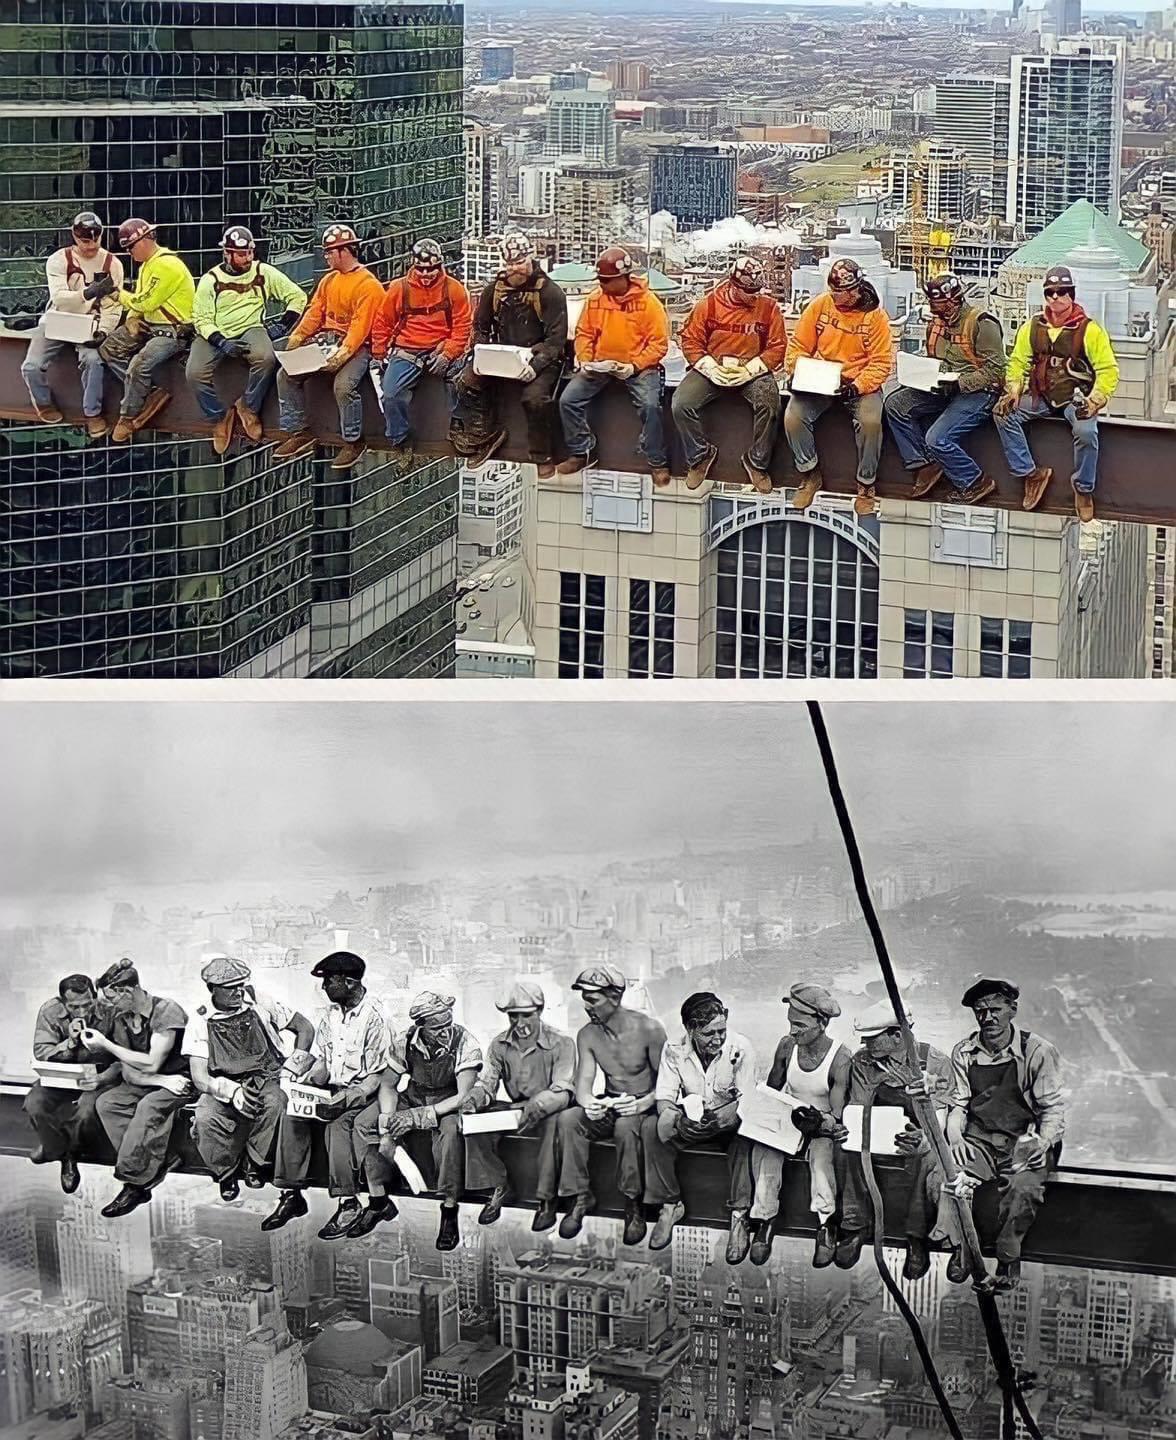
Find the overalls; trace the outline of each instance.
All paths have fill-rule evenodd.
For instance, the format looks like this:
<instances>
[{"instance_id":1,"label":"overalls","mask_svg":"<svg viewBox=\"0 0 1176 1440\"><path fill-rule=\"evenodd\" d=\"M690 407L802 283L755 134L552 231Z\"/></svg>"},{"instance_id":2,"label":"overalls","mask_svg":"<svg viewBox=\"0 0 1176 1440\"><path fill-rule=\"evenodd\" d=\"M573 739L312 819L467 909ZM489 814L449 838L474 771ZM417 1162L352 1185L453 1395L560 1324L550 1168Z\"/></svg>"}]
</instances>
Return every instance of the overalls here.
<instances>
[{"instance_id":1,"label":"overalls","mask_svg":"<svg viewBox=\"0 0 1176 1440\"><path fill-rule=\"evenodd\" d=\"M252 1006L231 1014L210 1013L207 1024L209 1075L228 1078L243 1086L262 1107L254 1118L245 1118L229 1103L204 1093L197 1104L193 1133L202 1158L217 1181L235 1174L244 1153L257 1168L265 1167L271 1157L281 1116L286 1109L286 1097L278 1082L283 1057L276 1050L257 1011Z\"/></svg>"}]
</instances>

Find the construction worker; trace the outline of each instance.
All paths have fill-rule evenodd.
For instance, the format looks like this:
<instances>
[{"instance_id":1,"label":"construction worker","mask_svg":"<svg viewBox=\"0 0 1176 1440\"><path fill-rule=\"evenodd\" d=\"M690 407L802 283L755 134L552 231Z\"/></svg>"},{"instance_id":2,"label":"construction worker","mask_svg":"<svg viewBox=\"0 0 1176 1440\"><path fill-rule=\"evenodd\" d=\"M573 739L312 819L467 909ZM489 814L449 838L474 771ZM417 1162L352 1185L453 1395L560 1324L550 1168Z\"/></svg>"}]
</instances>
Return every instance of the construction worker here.
<instances>
[{"instance_id":1,"label":"construction worker","mask_svg":"<svg viewBox=\"0 0 1176 1440\"><path fill-rule=\"evenodd\" d=\"M389 1061L379 1086L378 1104L365 1114L361 1134L357 1129L357 1147L361 1146L371 1200L351 1235L366 1235L382 1220L395 1217L396 1209L386 1194L397 1146L401 1146L441 1194L440 1221L435 1244L437 1251L450 1251L458 1245L458 1203L465 1186L465 1156L459 1114L484 1063L480 1045L470 1032L453 1021L454 997L427 991L418 995L409 1008L410 1025L405 1033L394 1037ZM408 1084L398 1089L404 1075Z\"/></svg>"},{"instance_id":2,"label":"construction worker","mask_svg":"<svg viewBox=\"0 0 1176 1440\"><path fill-rule=\"evenodd\" d=\"M533 242L520 232L507 233L502 242L502 268L496 278L483 288L473 320L472 346L490 343L518 346L529 351L521 376L514 380L477 375L472 356L456 379L457 400L450 432L451 442L468 467L478 468L506 441L507 431L499 426L501 398L512 389L517 389L527 426L529 454L542 480L554 476L555 412L554 394L563 370L568 332L567 300L563 290L539 267Z\"/></svg>"},{"instance_id":3,"label":"construction worker","mask_svg":"<svg viewBox=\"0 0 1176 1440\"><path fill-rule=\"evenodd\" d=\"M766 1084L802 1102L792 1115L793 1123L807 1138L807 1157L810 1174L810 1207L818 1219L813 1262L814 1268L827 1268L835 1257L836 1237L833 1219L837 1209L837 1189L833 1145L848 1136L841 1120L847 1092L851 1054L826 1034L829 1022L841 1013L840 1005L823 985L799 982L783 999L788 1005L789 1033L778 1042ZM750 1217L755 1226L751 1249L752 1264L765 1264L770 1256L783 1172L782 1153L753 1141L752 1168L755 1191Z\"/></svg>"},{"instance_id":4,"label":"construction worker","mask_svg":"<svg viewBox=\"0 0 1176 1440\"><path fill-rule=\"evenodd\" d=\"M78 1155L90 1147L101 1133L96 1107L99 1090L118 1079L119 1071L108 1054L99 1049L90 1049L81 1038L86 1029L106 1033L110 1018L108 1007L98 998L96 986L87 974L70 974L59 982L57 994L39 1008L34 1028L33 1055L36 1061L97 1066L99 1079L80 1081L78 1091L35 1084L27 1092L22 1106L40 1141L30 1157L36 1164L60 1161L60 1183L64 1193L74 1193L79 1185Z\"/></svg>"},{"instance_id":5,"label":"construction worker","mask_svg":"<svg viewBox=\"0 0 1176 1440\"><path fill-rule=\"evenodd\" d=\"M154 376L161 366L184 350L191 340L195 281L180 255L160 245L155 238L156 225L134 216L123 222L118 231L119 246L139 267L134 289L122 288L116 293L125 314L121 323L105 339L99 349L103 359L124 384L119 416L111 436L112 443L125 443L170 403L171 394L161 387L153 387Z\"/></svg>"},{"instance_id":6,"label":"construction worker","mask_svg":"<svg viewBox=\"0 0 1176 1440\"><path fill-rule=\"evenodd\" d=\"M897 1136L896 1145L903 1158L908 1188L905 1227L907 1251L902 1274L908 1280L920 1279L931 1268L929 1238L934 1232L943 1174L933 1149L916 1124L915 1096L926 1096L944 1105L953 1087L950 1058L923 1041L917 1043L918 1072L908 1069L904 1038L888 1000L870 1005L854 1019L854 1031L863 1045L850 1060L846 1106L901 1107L909 1119L906 1129ZM860 1154L838 1148L835 1153L841 1202L835 1264L843 1270L854 1267L865 1244L873 1244L873 1214ZM907 1013L908 1028L914 1023Z\"/></svg>"},{"instance_id":7,"label":"construction worker","mask_svg":"<svg viewBox=\"0 0 1176 1440\"><path fill-rule=\"evenodd\" d=\"M410 268L404 276L391 280L373 322L372 345L374 358L384 367L382 385L385 432L392 447L391 458L403 470L413 462L409 401L424 372L451 383L463 367L469 347L472 322L471 300L464 285L446 272L441 246L434 240L425 237L414 244Z\"/></svg>"},{"instance_id":8,"label":"construction worker","mask_svg":"<svg viewBox=\"0 0 1176 1440\"><path fill-rule=\"evenodd\" d=\"M944 1134L961 1173L960 1193L967 1194L982 1185L996 1183L999 1228L995 1241L998 1286L1012 1289L1019 1281L1022 1243L1044 1198L1046 1182L1058 1164L1065 1127L1065 1103L1058 1051L1047 1039L1015 1025L1020 989L1006 979L981 978L968 988L960 1003L976 1016L977 1029L952 1049L953 1086ZM946 1273L954 1284L969 1279L954 1202L947 1193L941 1195L939 1227L954 1245Z\"/></svg>"},{"instance_id":9,"label":"construction worker","mask_svg":"<svg viewBox=\"0 0 1176 1440\"><path fill-rule=\"evenodd\" d=\"M253 1190L263 1187L281 1117L286 1108L286 1095L277 1079L283 1071L297 1078L311 1068L314 1029L309 1020L277 1000L257 993L250 984L250 967L239 959L216 955L201 969L201 979L209 989L209 1004L198 1006L188 1022L182 1045L199 1098L192 1128L197 1147L226 1201L239 1198L239 1177ZM287 1060L279 1038L284 1030L294 1034L294 1049Z\"/></svg>"},{"instance_id":10,"label":"construction worker","mask_svg":"<svg viewBox=\"0 0 1176 1440\"><path fill-rule=\"evenodd\" d=\"M310 974L320 981L329 1006L320 1015L315 1034L316 1060L302 1078L306 1084L330 1090L330 1100L318 1102L313 1121L283 1112L279 1121L273 1184L282 1191L276 1209L260 1223L264 1231L276 1230L309 1211L303 1192L308 1184L315 1129L324 1121L329 1194L339 1201L336 1212L317 1233L322 1240L338 1240L347 1235L362 1213L358 1200L358 1120L374 1097L389 1062L392 1042L391 1028L384 1007L362 984L366 968L363 958L349 951L334 951L318 961Z\"/></svg>"},{"instance_id":11,"label":"construction worker","mask_svg":"<svg viewBox=\"0 0 1176 1440\"><path fill-rule=\"evenodd\" d=\"M193 313L195 334L185 371L204 416L214 423L212 445L216 454L223 455L230 445L236 418L250 442L262 440L261 408L278 367L273 340L285 337L298 321L308 302L304 291L275 267L257 261L253 232L243 225L230 225L222 235L222 262L203 275L196 289ZM225 359L242 359L250 366L245 390L232 407L226 408L212 383L217 366ZM285 308L282 315L266 322L266 309L273 301Z\"/></svg>"},{"instance_id":12,"label":"construction worker","mask_svg":"<svg viewBox=\"0 0 1176 1440\"><path fill-rule=\"evenodd\" d=\"M963 284L954 274L944 273L930 278L923 286L933 315L926 332L926 353L960 378L941 380L933 392L900 385L884 399L884 415L907 470L915 472L909 498L925 499L945 477L954 488L946 498L951 503L978 504L997 489L996 484L960 445L961 439L988 421L1004 383L1005 351L999 319L966 300Z\"/></svg>"},{"instance_id":13,"label":"construction worker","mask_svg":"<svg viewBox=\"0 0 1176 1440\"><path fill-rule=\"evenodd\" d=\"M735 390L752 409L752 444L741 460L750 481L758 492L770 495L773 483L768 472L781 404L777 372L782 371L788 343L781 309L772 296L763 293L765 271L762 262L750 255L735 259L728 278L695 305L681 332L681 350L691 368L676 389L671 410L683 441L688 467L685 484L692 490L702 486L719 451L706 437L702 411L726 390Z\"/></svg>"},{"instance_id":14,"label":"construction worker","mask_svg":"<svg viewBox=\"0 0 1176 1440\"><path fill-rule=\"evenodd\" d=\"M662 414L663 373L660 365L668 352L669 326L665 308L649 287L648 281L633 275L633 258L622 247L610 247L603 252L596 263L597 286L587 297L575 330L575 354L579 368L560 396L559 409L568 458L555 467L560 474L577 474L591 462L596 442L588 417L592 399L614 381L623 383L641 419L641 431L637 451L650 465L655 486L666 487L671 481Z\"/></svg>"},{"instance_id":15,"label":"construction worker","mask_svg":"<svg viewBox=\"0 0 1176 1440\"><path fill-rule=\"evenodd\" d=\"M544 990L531 980L518 979L496 1000L496 1008L507 1016L509 1026L489 1043L483 1068L461 1106L461 1114L507 1109L518 1111L517 1133L536 1133L540 1143L535 1194L538 1205L531 1227L534 1232L549 1230L556 1222L556 1199L559 1178L558 1115L572 1104L576 1058L575 1040L543 1022ZM500 1132L465 1136L466 1186L473 1191L491 1191L477 1219L481 1225L497 1222L503 1206L513 1200L507 1171L499 1155ZM506 1092L506 1103L497 1099L500 1086Z\"/></svg>"},{"instance_id":16,"label":"construction worker","mask_svg":"<svg viewBox=\"0 0 1176 1440\"><path fill-rule=\"evenodd\" d=\"M794 508L804 511L824 485L814 439L815 422L835 403L845 406L852 418L858 454L855 512L865 516L875 511L874 486L882 444L882 385L890 373L892 354L890 323L877 292L857 263L850 259L836 259L830 267L827 279L828 291L814 298L804 309L790 334L786 363L789 380L793 378L797 360L802 357L821 359L841 365L841 384L835 396L792 391L784 412L784 429L801 482L791 500Z\"/></svg>"},{"instance_id":17,"label":"construction worker","mask_svg":"<svg viewBox=\"0 0 1176 1440\"><path fill-rule=\"evenodd\" d=\"M71 243L53 252L46 262L46 277L49 297L45 313L87 314L93 317L93 334L86 340L75 344L46 337L44 318L32 335L21 370L39 420L47 424L62 424L64 414L55 406L48 380L48 369L55 356L68 349L74 352L80 374L83 412L87 434L95 440L107 435L108 426L102 414L104 369L98 346L118 325L122 312L117 293L125 283L122 262L101 244L104 224L94 211L84 211L75 216L71 225Z\"/></svg>"},{"instance_id":18,"label":"construction worker","mask_svg":"<svg viewBox=\"0 0 1176 1440\"><path fill-rule=\"evenodd\" d=\"M562 1153L560 1194L572 1197L572 1206L559 1225L560 1237L574 1239L595 1202L591 1188L588 1165L590 1145L593 1140L613 1139L616 1152L617 1184L625 1199L623 1241L625 1245L640 1245L647 1231L642 1198L648 1199L642 1161L642 1135L646 1116L655 1112L658 1064L667 1036L657 1019L622 1005L628 981L614 966L603 963L583 969L570 987L581 994L589 1022L576 1035L575 1105L558 1116ZM598 1072L603 1076L604 1094L598 1098L594 1092Z\"/></svg>"},{"instance_id":19,"label":"construction worker","mask_svg":"<svg viewBox=\"0 0 1176 1440\"><path fill-rule=\"evenodd\" d=\"M327 361L317 373L332 377L343 445L330 465L334 470L351 468L365 451L361 385L370 368L370 339L373 321L384 292L378 278L359 261L359 238L350 224L329 224L323 235L322 247L329 273L321 279L311 300L286 341L287 352L313 341L329 352ZM273 452L277 458L290 458L311 452L316 438L306 424L305 375L295 376L283 372L278 375L279 421L283 439Z\"/></svg>"},{"instance_id":20,"label":"construction worker","mask_svg":"<svg viewBox=\"0 0 1176 1440\"><path fill-rule=\"evenodd\" d=\"M1098 454L1098 416L1118 387L1119 368L1107 331L1077 304L1074 278L1068 266L1052 266L1043 279L1043 310L1019 328L1008 363L1004 393L995 405L995 420L1010 472L1024 484L1023 509L1032 511L1040 503L1052 477L1052 468L1036 466L1025 436L1025 420L1031 416L1061 415L1069 422L1074 441L1074 470L1071 479L1077 516L1084 523L1094 520Z\"/></svg>"},{"instance_id":21,"label":"construction worker","mask_svg":"<svg viewBox=\"0 0 1176 1440\"><path fill-rule=\"evenodd\" d=\"M662 1207L650 1239L650 1250L664 1249L671 1243L673 1227L686 1216L675 1162L681 1148L703 1146L725 1150L729 1180L730 1229L726 1254L727 1264L738 1264L747 1254L750 1241L748 1219L752 1199L750 1145L738 1136L741 1097L755 1088L755 1054L745 1036L728 1029L728 1011L716 994L698 991L685 999L680 1012L685 1034L677 1041L666 1041L659 1060L656 1085L656 1113L646 1114L641 1135L648 1193Z\"/></svg>"},{"instance_id":22,"label":"construction worker","mask_svg":"<svg viewBox=\"0 0 1176 1440\"><path fill-rule=\"evenodd\" d=\"M152 1187L168 1172L168 1149L176 1113L194 1097L181 1042L188 1016L175 1000L151 995L143 989L136 966L124 958L110 967L96 981L111 1014L104 1032L91 1027L81 1030L82 1043L92 1051L102 1051L121 1064L121 1079L99 1093L96 1109L105 1133L118 1153L113 1175L123 1182L123 1189L100 1213L109 1218L125 1215L150 1200Z\"/></svg>"}]
</instances>

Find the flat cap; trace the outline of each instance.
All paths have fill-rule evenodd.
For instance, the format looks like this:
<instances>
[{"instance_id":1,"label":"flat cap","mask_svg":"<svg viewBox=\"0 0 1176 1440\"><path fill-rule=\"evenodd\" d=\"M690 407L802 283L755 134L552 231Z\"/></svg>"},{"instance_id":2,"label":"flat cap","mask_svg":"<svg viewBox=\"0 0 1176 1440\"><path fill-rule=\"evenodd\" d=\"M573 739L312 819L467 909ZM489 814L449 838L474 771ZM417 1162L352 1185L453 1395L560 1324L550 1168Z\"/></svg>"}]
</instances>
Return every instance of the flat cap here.
<instances>
[{"instance_id":1,"label":"flat cap","mask_svg":"<svg viewBox=\"0 0 1176 1440\"><path fill-rule=\"evenodd\" d=\"M345 951L335 951L322 958L312 969L311 974L314 979L337 975L358 979L362 978L366 968L364 960L353 952Z\"/></svg>"},{"instance_id":2,"label":"flat cap","mask_svg":"<svg viewBox=\"0 0 1176 1440\"><path fill-rule=\"evenodd\" d=\"M570 988L578 991L612 989L623 991L627 988L627 979L616 967L606 963L601 963L589 967L581 971L573 982Z\"/></svg>"},{"instance_id":3,"label":"flat cap","mask_svg":"<svg viewBox=\"0 0 1176 1440\"><path fill-rule=\"evenodd\" d=\"M251 972L250 967L240 959L222 955L212 957L204 966L200 972L201 978L208 986L233 984L246 981L250 978Z\"/></svg>"},{"instance_id":4,"label":"flat cap","mask_svg":"<svg viewBox=\"0 0 1176 1440\"><path fill-rule=\"evenodd\" d=\"M455 997L442 995L436 992L426 991L418 995L409 1008L410 1020L419 1021L443 1014L452 1010L455 1003Z\"/></svg>"},{"instance_id":5,"label":"flat cap","mask_svg":"<svg viewBox=\"0 0 1176 1440\"><path fill-rule=\"evenodd\" d=\"M1019 1000L1020 988L1006 979L979 978L967 989L960 1002L963 1007L972 1008L982 998L993 995L1012 1001Z\"/></svg>"},{"instance_id":6,"label":"flat cap","mask_svg":"<svg viewBox=\"0 0 1176 1440\"><path fill-rule=\"evenodd\" d=\"M124 987L137 982L137 968L131 960L125 957L113 963L98 978L96 983L99 989Z\"/></svg>"},{"instance_id":7,"label":"flat cap","mask_svg":"<svg viewBox=\"0 0 1176 1440\"><path fill-rule=\"evenodd\" d=\"M841 1015L841 1007L826 987L814 983L800 983L792 986L788 995L782 998L788 1003L797 1008L809 1011L823 1018L830 1019Z\"/></svg>"},{"instance_id":8,"label":"flat cap","mask_svg":"<svg viewBox=\"0 0 1176 1440\"><path fill-rule=\"evenodd\" d=\"M864 1039L880 1034L897 1026L893 1008L888 1000L881 1000L863 1009L854 1019L853 1026L855 1033ZM905 1013L908 1026L913 1025L913 1018L909 1009Z\"/></svg>"},{"instance_id":9,"label":"flat cap","mask_svg":"<svg viewBox=\"0 0 1176 1440\"><path fill-rule=\"evenodd\" d=\"M502 1012L536 1009L542 1009L545 1004L545 997L542 988L534 982L520 978L504 989L495 1003L497 1009Z\"/></svg>"}]
</instances>

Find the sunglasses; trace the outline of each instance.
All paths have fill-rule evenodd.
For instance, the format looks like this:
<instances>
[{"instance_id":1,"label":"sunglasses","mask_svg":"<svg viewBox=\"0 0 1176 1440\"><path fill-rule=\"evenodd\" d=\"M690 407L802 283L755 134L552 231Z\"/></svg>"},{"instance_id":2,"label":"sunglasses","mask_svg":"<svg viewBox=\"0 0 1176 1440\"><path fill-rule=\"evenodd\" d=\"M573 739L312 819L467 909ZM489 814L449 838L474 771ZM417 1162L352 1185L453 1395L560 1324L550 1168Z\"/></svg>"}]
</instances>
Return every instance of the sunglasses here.
<instances>
[{"instance_id":1,"label":"sunglasses","mask_svg":"<svg viewBox=\"0 0 1176 1440\"><path fill-rule=\"evenodd\" d=\"M100 239L102 232L100 228L90 227L77 227L72 232L75 238L87 240L95 240Z\"/></svg>"},{"instance_id":2,"label":"sunglasses","mask_svg":"<svg viewBox=\"0 0 1176 1440\"><path fill-rule=\"evenodd\" d=\"M1067 288L1044 289L1044 295L1046 299L1060 298L1072 296L1074 292Z\"/></svg>"}]
</instances>

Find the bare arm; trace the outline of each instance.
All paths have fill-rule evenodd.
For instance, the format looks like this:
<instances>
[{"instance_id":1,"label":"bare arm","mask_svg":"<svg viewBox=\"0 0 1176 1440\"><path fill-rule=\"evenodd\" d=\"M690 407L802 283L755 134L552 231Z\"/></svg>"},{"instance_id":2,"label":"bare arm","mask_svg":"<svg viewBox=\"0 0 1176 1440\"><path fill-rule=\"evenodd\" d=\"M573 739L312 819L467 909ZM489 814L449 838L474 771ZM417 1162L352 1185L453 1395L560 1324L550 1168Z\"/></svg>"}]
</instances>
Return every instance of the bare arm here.
<instances>
[{"instance_id":1,"label":"bare arm","mask_svg":"<svg viewBox=\"0 0 1176 1440\"><path fill-rule=\"evenodd\" d=\"M94 1049L102 1049L124 1065L124 1074L128 1068L144 1076L153 1076L158 1073L172 1051L175 1041L175 1031L168 1030L151 1033L149 1049L146 1053L132 1050L119 1045L95 1031L84 1031L87 1044Z\"/></svg>"},{"instance_id":2,"label":"bare arm","mask_svg":"<svg viewBox=\"0 0 1176 1440\"><path fill-rule=\"evenodd\" d=\"M313 1024L300 1012L294 1012L291 1016L289 1023L283 1028L294 1034L295 1048L305 1051L310 1050L314 1040L315 1030Z\"/></svg>"},{"instance_id":3,"label":"bare arm","mask_svg":"<svg viewBox=\"0 0 1176 1440\"><path fill-rule=\"evenodd\" d=\"M458 1071L455 1078L458 1094L436 1103L433 1108L439 1120L444 1116L459 1110L463 1102L472 1090L478 1074L477 1070L471 1068Z\"/></svg>"},{"instance_id":4,"label":"bare arm","mask_svg":"<svg viewBox=\"0 0 1176 1440\"><path fill-rule=\"evenodd\" d=\"M851 1055L841 1046L830 1070L830 1101L832 1112L836 1120L840 1122L844 1112L848 1093Z\"/></svg>"},{"instance_id":5,"label":"bare arm","mask_svg":"<svg viewBox=\"0 0 1176 1440\"><path fill-rule=\"evenodd\" d=\"M574 1082L574 1092L576 1103L586 1108L595 1107L595 1099L593 1089L597 1073L597 1061L593 1046L591 1033L582 1030L577 1038L577 1058Z\"/></svg>"},{"instance_id":6,"label":"bare arm","mask_svg":"<svg viewBox=\"0 0 1176 1440\"><path fill-rule=\"evenodd\" d=\"M657 1082L661 1056L666 1043L666 1032L660 1022L652 1021L646 1031L646 1061L650 1069L653 1081L649 1091L637 1100L636 1113L642 1114L657 1109Z\"/></svg>"}]
</instances>

